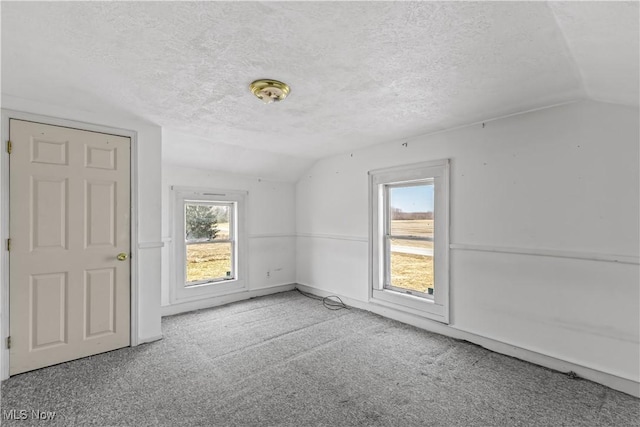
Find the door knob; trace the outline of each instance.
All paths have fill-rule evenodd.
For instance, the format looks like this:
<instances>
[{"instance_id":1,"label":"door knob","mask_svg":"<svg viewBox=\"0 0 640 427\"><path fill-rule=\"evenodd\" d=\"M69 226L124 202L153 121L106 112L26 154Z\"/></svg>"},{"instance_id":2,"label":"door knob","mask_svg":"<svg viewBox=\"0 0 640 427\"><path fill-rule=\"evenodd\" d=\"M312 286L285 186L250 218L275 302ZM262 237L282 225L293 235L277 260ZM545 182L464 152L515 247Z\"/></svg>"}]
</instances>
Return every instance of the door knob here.
<instances>
[{"instance_id":1,"label":"door knob","mask_svg":"<svg viewBox=\"0 0 640 427\"><path fill-rule=\"evenodd\" d=\"M127 253L122 252L124 253L120 253L117 255L117 259L120 261L125 261L128 257Z\"/></svg>"}]
</instances>

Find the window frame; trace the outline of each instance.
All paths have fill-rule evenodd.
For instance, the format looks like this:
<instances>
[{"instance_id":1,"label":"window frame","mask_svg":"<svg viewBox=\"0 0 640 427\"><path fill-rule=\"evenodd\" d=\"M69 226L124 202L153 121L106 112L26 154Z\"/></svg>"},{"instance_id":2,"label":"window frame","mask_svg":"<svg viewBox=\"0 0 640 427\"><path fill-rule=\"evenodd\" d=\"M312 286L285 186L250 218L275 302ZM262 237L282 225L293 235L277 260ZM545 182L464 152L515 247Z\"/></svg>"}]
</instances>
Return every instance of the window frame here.
<instances>
[{"instance_id":1,"label":"window frame","mask_svg":"<svg viewBox=\"0 0 640 427\"><path fill-rule=\"evenodd\" d=\"M448 324L449 320L449 185L450 163L448 159L438 160L369 171L370 209L370 272L369 301L378 304ZM410 294L386 286L390 272L390 249L388 245L387 232L389 209L389 187L417 184L433 178L434 190L434 295Z\"/></svg>"},{"instance_id":2,"label":"window frame","mask_svg":"<svg viewBox=\"0 0 640 427\"><path fill-rule=\"evenodd\" d=\"M187 302L229 294L247 289L248 283L248 232L246 224L246 201L248 193L244 191L210 188L171 187L174 194L172 210L173 214L173 252L171 257L173 268L173 284L170 288L170 302L175 303ZM232 204L235 208L235 212L231 215L235 218L234 225L230 223L230 227L234 227L235 245L232 255L235 271L235 277L231 279L216 280L187 285L186 278L186 251L185 230L185 203L201 203L213 202Z\"/></svg>"}]
</instances>

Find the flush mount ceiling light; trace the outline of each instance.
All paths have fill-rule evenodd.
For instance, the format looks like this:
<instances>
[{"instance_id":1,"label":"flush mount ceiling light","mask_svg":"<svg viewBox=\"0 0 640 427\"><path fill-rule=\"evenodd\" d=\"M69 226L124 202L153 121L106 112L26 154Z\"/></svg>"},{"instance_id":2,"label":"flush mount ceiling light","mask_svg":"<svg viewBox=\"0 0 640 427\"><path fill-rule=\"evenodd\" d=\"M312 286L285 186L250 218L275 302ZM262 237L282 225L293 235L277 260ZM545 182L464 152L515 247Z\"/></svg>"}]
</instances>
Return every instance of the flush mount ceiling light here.
<instances>
[{"instance_id":1,"label":"flush mount ceiling light","mask_svg":"<svg viewBox=\"0 0 640 427\"><path fill-rule=\"evenodd\" d=\"M282 101L286 98L290 91L289 85L279 81L270 79L261 79L255 81L250 84L250 88L252 93L266 104Z\"/></svg>"}]
</instances>

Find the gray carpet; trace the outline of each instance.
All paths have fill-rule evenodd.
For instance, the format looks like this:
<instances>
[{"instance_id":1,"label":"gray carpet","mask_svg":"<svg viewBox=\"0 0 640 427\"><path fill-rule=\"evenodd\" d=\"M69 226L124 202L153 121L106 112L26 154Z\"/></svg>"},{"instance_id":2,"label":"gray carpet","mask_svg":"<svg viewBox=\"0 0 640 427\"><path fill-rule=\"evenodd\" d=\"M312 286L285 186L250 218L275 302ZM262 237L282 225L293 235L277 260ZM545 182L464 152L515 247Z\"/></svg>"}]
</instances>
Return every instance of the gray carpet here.
<instances>
[{"instance_id":1,"label":"gray carpet","mask_svg":"<svg viewBox=\"0 0 640 427\"><path fill-rule=\"evenodd\" d=\"M3 425L202 426L509 426L640 426L640 400L589 381L577 379L465 343L430 333L356 309L333 311L293 291L163 319L163 341L107 353L12 377L2 384L2 410L29 410L27 421L3 421ZM52 422L31 420L31 409L57 412Z\"/></svg>"}]
</instances>

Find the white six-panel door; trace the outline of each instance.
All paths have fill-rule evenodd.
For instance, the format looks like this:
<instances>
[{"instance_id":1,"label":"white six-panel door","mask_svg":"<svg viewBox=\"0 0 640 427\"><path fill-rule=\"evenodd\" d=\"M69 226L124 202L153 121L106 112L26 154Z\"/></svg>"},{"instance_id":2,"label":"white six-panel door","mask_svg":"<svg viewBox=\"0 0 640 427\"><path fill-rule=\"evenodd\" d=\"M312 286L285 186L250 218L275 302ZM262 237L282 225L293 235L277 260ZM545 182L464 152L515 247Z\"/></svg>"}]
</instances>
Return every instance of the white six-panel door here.
<instances>
[{"instance_id":1,"label":"white six-panel door","mask_svg":"<svg viewBox=\"0 0 640 427\"><path fill-rule=\"evenodd\" d=\"M10 231L10 375L127 346L130 341L130 157L130 138L11 119L10 124Z\"/></svg>"}]
</instances>

